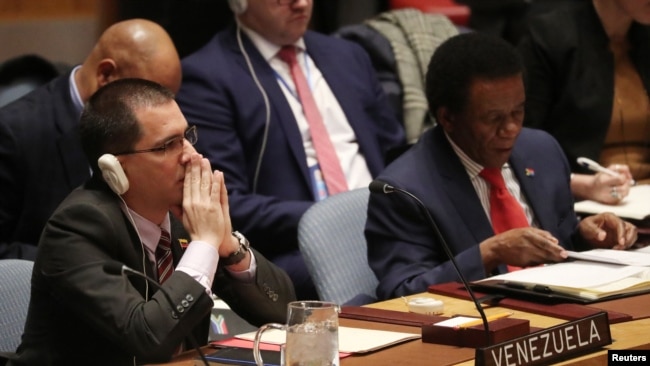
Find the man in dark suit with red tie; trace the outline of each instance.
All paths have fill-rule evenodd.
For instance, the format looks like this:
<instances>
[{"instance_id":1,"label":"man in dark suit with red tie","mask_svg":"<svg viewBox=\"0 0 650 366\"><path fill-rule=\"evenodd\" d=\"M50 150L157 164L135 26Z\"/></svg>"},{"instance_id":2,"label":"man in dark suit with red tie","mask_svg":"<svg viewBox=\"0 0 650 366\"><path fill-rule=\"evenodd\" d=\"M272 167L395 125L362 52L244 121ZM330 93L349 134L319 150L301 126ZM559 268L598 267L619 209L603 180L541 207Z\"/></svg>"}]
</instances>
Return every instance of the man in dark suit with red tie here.
<instances>
[{"instance_id":1,"label":"man in dark suit with red tie","mask_svg":"<svg viewBox=\"0 0 650 366\"><path fill-rule=\"evenodd\" d=\"M236 24L219 33L200 50L182 60L183 79L177 100L187 118L198 126L203 136L196 149L209 159L214 167L224 171L229 190L233 222L248 233L259 250L288 272L296 286L299 299L318 297L297 246L297 227L302 214L317 201L342 191L366 186L383 169L386 152L405 143L403 128L387 102L368 56L359 46L348 41L307 31L312 9L312 0L233 0L229 2L236 15Z\"/></svg>"},{"instance_id":2,"label":"man in dark suit with red tie","mask_svg":"<svg viewBox=\"0 0 650 366\"><path fill-rule=\"evenodd\" d=\"M623 249L636 241L636 227L611 214L601 214L577 220L569 184L569 165L557 142L544 131L522 128L525 98L522 63L515 49L505 41L478 33L470 33L453 37L438 47L430 62L426 80L429 109L438 122L438 126L424 134L416 145L387 167L378 179L419 197L435 221L467 280L475 280L521 267L561 261L567 258L567 251L593 247ZM425 291L429 285L459 280L455 270L425 216L413 200L401 195L371 194L366 229L369 262L379 281L377 296L383 299Z\"/></svg>"},{"instance_id":3,"label":"man in dark suit with red tie","mask_svg":"<svg viewBox=\"0 0 650 366\"><path fill-rule=\"evenodd\" d=\"M80 134L83 148L94 173L90 180L70 194L55 211L44 229L33 271L30 303L22 341L9 365L129 365L166 362L178 351L192 346L191 337L203 346L207 341L210 312L213 306L212 293L218 295L239 315L252 324L286 321L286 305L295 298L293 286L287 274L250 247L243 233L232 231L227 194L222 172L211 170L209 162L197 154L192 145L198 140L196 128L188 124L174 100L174 94L157 83L141 79L122 79L110 83L98 90L87 103L80 121ZM123 264L156 280L160 286L135 276L127 277L106 270L106 263Z\"/></svg>"}]
</instances>

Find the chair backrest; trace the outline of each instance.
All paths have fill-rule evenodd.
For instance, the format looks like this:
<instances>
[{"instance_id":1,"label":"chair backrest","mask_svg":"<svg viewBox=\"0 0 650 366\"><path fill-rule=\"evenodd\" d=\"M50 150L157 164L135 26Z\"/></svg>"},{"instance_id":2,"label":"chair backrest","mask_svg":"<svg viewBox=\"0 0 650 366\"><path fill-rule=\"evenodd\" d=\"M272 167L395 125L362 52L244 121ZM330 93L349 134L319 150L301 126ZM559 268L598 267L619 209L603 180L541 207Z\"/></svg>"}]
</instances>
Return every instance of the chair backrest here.
<instances>
[{"instance_id":1,"label":"chair backrest","mask_svg":"<svg viewBox=\"0 0 650 366\"><path fill-rule=\"evenodd\" d=\"M0 352L14 352L18 346L24 329L29 304L31 287L31 277L33 265L32 261L13 259L5 259L0 261Z\"/></svg>"},{"instance_id":2,"label":"chair backrest","mask_svg":"<svg viewBox=\"0 0 650 366\"><path fill-rule=\"evenodd\" d=\"M301 218L298 228L298 240L300 249L321 300L331 301L341 304L360 305L375 301L375 291L378 281L368 264L367 253L367 246L364 234L369 194L368 188L361 188L332 196L313 205Z\"/></svg>"},{"instance_id":3,"label":"chair backrest","mask_svg":"<svg viewBox=\"0 0 650 366\"><path fill-rule=\"evenodd\" d=\"M28 54L12 58L0 64L0 107L10 103L51 80L61 74L63 70L63 64L60 71L55 64L40 56L32 54Z\"/></svg>"}]
</instances>

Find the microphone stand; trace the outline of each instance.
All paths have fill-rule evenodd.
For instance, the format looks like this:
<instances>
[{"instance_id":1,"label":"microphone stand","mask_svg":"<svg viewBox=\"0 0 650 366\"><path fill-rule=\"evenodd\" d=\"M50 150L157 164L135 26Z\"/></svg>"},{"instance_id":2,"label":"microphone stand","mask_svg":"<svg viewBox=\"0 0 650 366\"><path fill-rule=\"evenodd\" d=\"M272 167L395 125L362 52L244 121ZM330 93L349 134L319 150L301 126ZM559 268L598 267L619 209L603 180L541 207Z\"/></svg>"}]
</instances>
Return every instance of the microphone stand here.
<instances>
[{"instance_id":1,"label":"microphone stand","mask_svg":"<svg viewBox=\"0 0 650 366\"><path fill-rule=\"evenodd\" d=\"M143 273L135 270L127 266L115 261L109 261L104 264L103 268L106 273L120 275L135 275L144 279L162 292L165 298L172 308L172 316L174 319L178 319L178 315L174 310L174 302L169 294L157 281ZM187 337L191 346L196 350L205 366L210 366L204 354L198 345L192 333L190 332Z\"/></svg>"},{"instance_id":2,"label":"microphone stand","mask_svg":"<svg viewBox=\"0 0 650 366\"><path fill-rule=\"evenodd\" d=\"M411 193L407 191L377 180L375 180L370 183L369 188L370 192L388 194L396 192L406 195L415 201L420 209L423 211L435 235L440 242L442 247L452 264L460 279L470 296L481 317L484 327L486 339L486 345L490 345L490 337L488 321L482 307L476 298L474 293L456 261L455 257L449 248L435 221L432 217L429 211L420 199Z\"/></svg>"}]
</instances>

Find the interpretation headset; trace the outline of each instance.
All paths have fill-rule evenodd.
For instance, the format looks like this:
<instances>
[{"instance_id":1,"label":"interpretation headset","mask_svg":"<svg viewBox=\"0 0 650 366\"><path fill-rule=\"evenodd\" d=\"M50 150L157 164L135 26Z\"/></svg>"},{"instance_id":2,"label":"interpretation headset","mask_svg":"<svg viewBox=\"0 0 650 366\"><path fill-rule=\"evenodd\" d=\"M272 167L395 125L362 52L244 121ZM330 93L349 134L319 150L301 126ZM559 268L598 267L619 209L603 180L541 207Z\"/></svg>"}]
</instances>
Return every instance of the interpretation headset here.
<instances>
[{"instance_id":1,"label":"interpretation headset","mask_svg":"<svg viewBox=\"0 0 650 366\"><path fill-rule=\"evenodd\" d=\"M262 162L265 152L269 133L271 108L268 96L258 78L248 54L243 44L241 33L241 28L238 18L236 21L237 26L236 35L238 46L243 55L248 68L254 81L254 82L261 94L265 105L265 125L262 143L261 142L260 151L256 165L253 181L253 193L257 193L258 180ZM235 12L234 4L238 4L243 6L242 13L245 9L247 4L246 0L228 0Z\"/></svg>"},{"instance_id":2,"label":"interpretation headset","mask_svg":"<svg viewBox=\"0 0 650 366\"><path fill-rule=\"evenodd\" d=\"M127 207L126 212L131 223L140 241L141 246L142 264L142 272L146 274L146 255L143 242L137 226L128 208L128 206L121 196L129 190L129 182L119 161L113 154L103 154L98 160L98 166L102 173L103 178L112 191L116 193L125 206ZM149 296L149 285L148 281L145 281L145 298L148 302ZM136 359L136 355L133 358L133 365L137 364Z\"/></svg>"},{"instance_id":3,"label":"interpretation headset","mask_svg":"<svg viewBox=\"0 0 650 366\"><path fill-rule=\"evenodd\" d=\"M247 8L247 0L228 0L231 10L237 15L241 14L245 12Z\"/></svg>"},{"instance_id":4,"label":"interpretation headset","mask_svg":"<svg viewBox=\"0 0 650 366\"><path fill-rule=\"evenodd\" d=\"M102 173L103 178L110 188L118 195L122 195L129 190L129 182L119 161L113 154L103 154L98 160L98 165Z\"/></svg>"}]
</instances>

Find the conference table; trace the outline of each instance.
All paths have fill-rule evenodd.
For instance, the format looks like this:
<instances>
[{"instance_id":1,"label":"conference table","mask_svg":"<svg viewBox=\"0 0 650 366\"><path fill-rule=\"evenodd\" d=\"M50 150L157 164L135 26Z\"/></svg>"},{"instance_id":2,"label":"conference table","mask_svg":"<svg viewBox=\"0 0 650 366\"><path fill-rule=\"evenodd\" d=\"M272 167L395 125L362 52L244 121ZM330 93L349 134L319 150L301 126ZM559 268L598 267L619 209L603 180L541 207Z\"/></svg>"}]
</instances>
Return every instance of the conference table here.
<instances>
[{"instance_id":1,"label":"conference table","mask_svg":"<svg viewBox=\"0 0 650 366\"><path fill-rule=\"evenodd\" d=\"M422 342L420 338L388 347L369 353L352 355L341 359L341 366L392 365L416 366L421 365L474 365L474 349ZM650 318L610 324L612 344L596 351L558 363L560 365L607 365L607 350L650 350ZM478 312L471 301L437 294L423 293L403 298L397 298L363 306L369 308L408 312L405 299L416 297L428 297L442 300L444 304L443 316L450 317L456 315L478 316ZM512 318L529 320L531 328L547 328L564 323L567 320L523 311L508 309L498 306L489 306L484 308L487 316L505 311L512 312ZM421 327L379 322L374 322L341 317L340 322L341 326L394 331L421 334ZM159 365L179 366L202 365L195 351L189 351L174 358L171 362ZM203 348L205 353L214 352L213 348L207 346ZM220 365L218 362L210 365Z\"/></svg>"}]
</instances>

